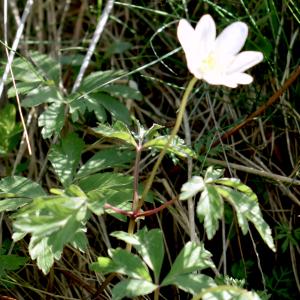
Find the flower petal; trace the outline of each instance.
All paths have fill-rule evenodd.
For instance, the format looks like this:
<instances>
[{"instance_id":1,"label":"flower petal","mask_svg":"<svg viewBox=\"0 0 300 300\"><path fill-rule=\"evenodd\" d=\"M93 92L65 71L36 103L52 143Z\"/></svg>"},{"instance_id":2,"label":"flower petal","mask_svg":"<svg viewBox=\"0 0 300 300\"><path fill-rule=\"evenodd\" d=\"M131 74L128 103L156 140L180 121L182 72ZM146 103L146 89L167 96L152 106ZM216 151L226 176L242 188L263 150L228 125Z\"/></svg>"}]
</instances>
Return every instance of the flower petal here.
<instances>
[{"instance_id":1,"label":"flower petal","mask_svg":"<svg viewBox=\"0 0 300 300\"><path fill-rule=\"evenodd\" d=\"M263 60L263 55L261 52L255 51L245 51L240 53L234 58L234 59L231 65L228 67L227 72L229 74L234 73L236 72L241 73L257 64Z\"/></svg>"},{"instance_id":2,"label":"flower petal","mask_svg":"<svg viewBox=\"0 0 300 300\"><path fill-rule=\"evenodd\" d=\"M195 47L197 46L195 38L195 31L194 29L187 20L183 19L181 19L178 25L177 30L177 36L180 43L186 55L187 59L190 54L195 51Z\"/></svg>"},{"instance_id":3,"label":"flower petal","mask_svg":"<svg viewBox=\"0 0 300 300\"><path fill-rule=\"evenodd\" d=\"M224 75L218 74L214 72L210 72L212 73L208 73L204 74L203 79L207 82L212 85L224 85L224 83L226 80Z\"/></svg>"},{"instance_id":4,"label":"flower petal","mask_svg":"<svg viewBox=\"0 0 300 300\"><path fill-rule=\"evenodd\" d=\"M217 38L216 40L215 51L218 55L226 54L233 55L237 54L242 48L244 44L248 34L248 27L245 23L241 22L236 22L226 27Z\"/></svg>"},{"instance_id":5,"label":"flower petal","mask_svg":"<svg viewBox=\"0 0 300 300\"><path fill-rule=\"evenodd\" d=\"M234 73L230 75L224 77L224 81L223 85L225 85L229 87L233 87L232 85L236 85L234 87L235 87L239 84L244 84L242 85L249 84L253 81L253 77L251 75L244 73Z\"/></svg>"},{"instance_id":6,"label":"flower petal","mask_svg":"<svg viewBox=\"0 0 300 300\"><path fill-rule=\"evenodd\" d=\"M219 75L211 73L212 74L205 74L203 79L209 83L209 84L216 85L223 85L231 88L235 88L240 84L249 84L253 81L253 77L248 74L244 73L235 73L228 75Z\"/></svg>"},{"instance_id":7,"label":"flower petal","mask_svg":"<svg viewBox=\"0 0 300 300\"><path fill-rule=\"evenodd\" d=\"M216 27L215 23L213 19L209 14L202 16L200 20L198 22L195 29L195 36L197 40L198 52L198 56L199 60L206 57L210 52L214 46L214 44L216 37Z\"/></svg>"}]
</instances>

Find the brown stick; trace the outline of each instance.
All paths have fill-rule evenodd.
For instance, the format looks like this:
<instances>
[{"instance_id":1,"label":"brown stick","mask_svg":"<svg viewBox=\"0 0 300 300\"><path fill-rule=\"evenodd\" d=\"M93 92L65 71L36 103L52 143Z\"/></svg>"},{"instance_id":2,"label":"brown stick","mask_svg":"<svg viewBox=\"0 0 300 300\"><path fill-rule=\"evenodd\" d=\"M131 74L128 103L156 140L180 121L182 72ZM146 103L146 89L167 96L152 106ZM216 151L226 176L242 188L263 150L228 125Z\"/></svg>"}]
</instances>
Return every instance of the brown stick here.
<instances>
[{"instance_id":1,"label":"brown stick","mask_svg":"<svg viewBox=\"0 0 300 300\"><path fill-rule=\"evenodd\" d=\"M244 127L256 117L262 114L267 108L275 103L278 99L288 88L297 78L300 74L300 66L298 66L288 79L286 81L282 87L271 96L267 102L260 107L242 122L222 135L221 139L217 140L212 144L212 148L216 147L220 142L226 139L231 136Z\"/></svg>"}]
</instances>

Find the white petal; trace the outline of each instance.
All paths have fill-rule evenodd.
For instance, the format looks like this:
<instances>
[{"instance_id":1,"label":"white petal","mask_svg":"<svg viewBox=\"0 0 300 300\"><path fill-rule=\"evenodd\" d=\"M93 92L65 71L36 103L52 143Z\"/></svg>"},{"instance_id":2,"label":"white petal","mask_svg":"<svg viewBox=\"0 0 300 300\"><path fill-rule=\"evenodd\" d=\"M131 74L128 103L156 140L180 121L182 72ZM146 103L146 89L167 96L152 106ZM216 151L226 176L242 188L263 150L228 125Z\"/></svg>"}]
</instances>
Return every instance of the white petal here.
<instances>
[{"instance_id":1,"label":"white petal","mask_svg":"<svg viewBox=\"0 0 300 300\"><path fill-rule=\"evenodd\" d=\"M195 77L199 79L203 79L203 73L199 70L200 69L192 65L188 65L188 66L190 73L192 73Z\"/></svg>"},{"instance_id":2,"label":"white petal","mask_svg":"<svg viewBox=\"0 0 300 300\"><path fill-rule=\"evenodd\" d=\"M206 81L210 84L215 85L223 85L231 88L235 88L240 84L249 84L253 81L253 77L245 73L232 73L234 74L226 75L219 75L219 76L215 74L205 74L204 79Z\"/></svg>"},{"instance_id":3,"label":"white petal","mask_svg":"<svg viewBox=\"0 0 300 300\"><path fill-rule=\"evenodd\" d=\"M245 23L241 22L236 22L226 27L217 38L216 41L215 50L218 55L222 55L222 53L226 54L233 55L237 54L242 48L244 44L248 34L248 27Z\"/></svg>"},{"instance_id":4,"label":"white petal","mask_svg":"<svg viewBox=\"0 0 300 300\"><path fill-rule=\"evenodd\" d=\"M177 36L180 43L186 55L187 59L194 50L196 45L195 36L195 31L194 29L187 20L183 19L181 19L178 26L177 31Z\"/></svg>"},{"instance_id":5,"label":"white petal","mask_svg":"<svg viewBox=\"0 0 300 300\"><path fill-rule=\"evenodd\" d=\"M217 74L213 72L209 73L204 74L203 79L207 82L212 85L224 85L225 80L224 75Z\"/></svg>"},{"instance_id":6,"label":"white petal","mask_svg":"<svg viewBox=\"0 0 300 300\"><path fill-rule=\"evenodd\" d=\"M233 73L233 74L226 76L226 82L224 83L228 83L223 85L225 85L230 86L227 84L244 84L249 84L253 81L253 77L248 74L244 73Z\"/></svg>"},{"instance_id":7,"label":"white petal","mask_svg":"<svg viewBox=\"0 0 300 300\"><path fill-rule=\"evenodd\" d=\"M200 61L203 57L207 57L207 56L214 46L214 44L216 37L216 27L215 23L213 19L210 15L203 15L197 24L195 30L195 36L197 40L198 49L197 49Z\"/></svg>"},{"instance_id":8,"label":"white petal","mask_svg":"<svg viewBox=\"0 0 300 300\"><path fill-rule=\"evenodd\" d=\"M255 51L245 51L240 53L234 58L234 59L231 65L228 67L227 72L229 74L234 73L236 72L241 73L257 64L263 60L263 55L261 52Z\"/></svg>"}]
</instances>

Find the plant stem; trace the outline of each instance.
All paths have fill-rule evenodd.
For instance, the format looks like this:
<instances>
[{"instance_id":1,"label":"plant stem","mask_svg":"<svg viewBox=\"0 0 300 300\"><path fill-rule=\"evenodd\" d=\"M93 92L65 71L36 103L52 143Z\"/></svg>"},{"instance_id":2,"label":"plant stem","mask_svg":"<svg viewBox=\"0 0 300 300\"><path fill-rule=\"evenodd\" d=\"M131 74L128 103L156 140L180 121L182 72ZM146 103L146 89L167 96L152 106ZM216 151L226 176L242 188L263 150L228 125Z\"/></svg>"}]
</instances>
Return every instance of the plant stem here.
<instances>
[{"instance_id":1,"label":"plant stem","mask_svg":"<svg viewBox=\"0 0 300 300\"><path fill-rule=\"evenodd\" d=\"M140 139L136 148L136 156L133 174L134 179L133 188L133 197L132 208L133 212L138 211L139 203L138 187L139 177L139 165L141 157L142 146L142 142ZM135 218L131 217L129 222L128 229L128 234L132 234L134 233L135 223ZM127 243L126 248L127 251L131 252L132 246L131 244Z\"/></svg>"},{"instance_id":2,"label":"plant stem","mask_svg":"<svg viewBox=\"0 0 300 300\"><path fill-rule=\"evenodd\" d=\"M135 223L136 223L134 218L130 218L129 224L128 227L128 234L131 235L134 233ZM126 245L126 250L129 252L131 252L132 246L132 244L128 243Z\"/></svg>"},{"instance_id":3,"label":"plant stem","mask_svg":"<svg viewBox=\"0 0 300 300\"><path fill-rule=\"evenodd\" d=\"M159 300L159 287L155 289L154 292L154 300Z\"/></svg>"},{"instance_id":4,"label":"plant stem","mask_svg":"<svg viewBox=\"0 0 300 300\"><path fill-rule=\"evenodd\" d=\"M134 179L133 190L133 196L132 209L134 212L138 208L139 204L138 185L139 181L139 169L140 171L139 165L141 157L142 147L142 141L139 141L138 145L136 147L136 155L134 169L133 175Z\"/></svg>"},{"instance_id":5,"label":"plant stem","mask_svg":"<svg viewBox=\"0 0 300 300\"><path fill-rule=\"evenodd\" d=\"M197 78L193 77L190 81L186 89L182 98L177 117L175 125L163 149L162 149L156 162L146 183L145 189L144 189L141 200L140 199L138 209L140 209L141 208L148 193L151 188L154 178L158 169L167 150L169 146L173 139L176 135L179 130L182 120L189 96L194 86L197 81Z\"/></svg>"}]
</instances>

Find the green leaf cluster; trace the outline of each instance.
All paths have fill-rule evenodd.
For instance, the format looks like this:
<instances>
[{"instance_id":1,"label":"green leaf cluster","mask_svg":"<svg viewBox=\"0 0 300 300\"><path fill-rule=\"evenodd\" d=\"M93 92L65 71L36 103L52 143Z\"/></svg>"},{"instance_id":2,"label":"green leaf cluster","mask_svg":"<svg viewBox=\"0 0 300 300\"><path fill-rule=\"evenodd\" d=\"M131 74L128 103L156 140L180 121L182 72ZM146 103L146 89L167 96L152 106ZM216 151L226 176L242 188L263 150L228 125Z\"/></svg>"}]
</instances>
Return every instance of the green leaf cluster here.
<instances>
[{"instance_id":1,"label":"green leaf cluster","mask_svg":"<svg viewBox=\"0 0 300 300\"><path fill-rule=\"evenodd\" d=\"M202 244L197 244L193 242L188 242L181 251L175 260L169 272L161 282L160 279L160 273L164 257L164 247L162 233L160 229L156 229L148 230L144 228L133 235L120 231L112 233L112 236L131 244L135 248L137 255L119 248L109 250L109 257L99 257L97 261L91 265L91 269L104 274L113 273L119 273L128 277L116 284L112 290L112 296L113 300L122 299L125 297L134 297L148 294L160 287L171 285L175 285L179 288L190 293L195 294L204 289L215 285L214 280L206 275L194 273L207 268L216 268L211 260L211 254L205 250ZM153 282L149 269L153 272L154 278Z\"/></svg>"},{"instance_id":2,"label":"green leaf cluster","mask_svg":"<svg viewBox=\"0 0 300 300\"><path fill-rule=\"evenodd\" d=\"M222 170L215 170L211 167L209 167L206 172L205 177L195 176L189 181L182 186L180 197L181 200L185 200L201 192L201 195L197 205L197 214L200 221L204 222L204 226L208 239L212 239L219 227L219 220L223 217L224 211L224 199L233 207L236 213L238 223L244 235L248 233L249 227L248 222L254 223L253 224L268 247L274 251L276 251L270 228L263 218L256 194L246 185L240 182L240 180L235 178L222 178Z\"/></svg>"},{"instance_id":3,"label":"green leaf cluster","mask_svg":"<svg viewBox=\"0 0 300 300\"><path fill-rule=\"evenodd\" d=\"M87 239L85 233L86 229L85 224L89 215L88 210L87 198L81 190L75 186L71 186L65 193L61 192L61 194L34 198L31 203L21 208L12 216L14 229L13 240L18 241L28 234L31 235L29 246L29 253L32 259L37 260L37 264L44 274L48 273L53 264L55 259L60 259L64 246L70 244L83 251L87 244Z\"/></svg>"},{"instance_id":4,"label":"green leaf cluster","mask_svg":"<svg viewBox=\"0 0 300 300\"><path fill-rule=\"evenodd\" d=\"M38 119L38 124L42 129L42 135L45 139L60 133L64 125L67 114L69 112L73 122L77 122L79 118L84 116L85 112L93 112L99 122L106 122L109 114L116 120L120 120L127 124L131 124L131 118L128 109L120 100L122 99L141 100L142 96L138 89L126 83L116 80L126 77L125 71L115 71L113 70L94 72L85 77L77 92L68 94L60 89L60 72L61 66L59 62L49 56L35 52L31 52L29 60L23 57L19 57L15 59L12 66L16 82L16 89L12 85L8 91L8 98L15 97L17 89L19 95L23 96L22 107L34 107L43 104L45 109L40 115ZM10 83L11 79L7 81Z\"/></svg>"}]
</instances>

